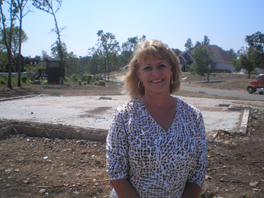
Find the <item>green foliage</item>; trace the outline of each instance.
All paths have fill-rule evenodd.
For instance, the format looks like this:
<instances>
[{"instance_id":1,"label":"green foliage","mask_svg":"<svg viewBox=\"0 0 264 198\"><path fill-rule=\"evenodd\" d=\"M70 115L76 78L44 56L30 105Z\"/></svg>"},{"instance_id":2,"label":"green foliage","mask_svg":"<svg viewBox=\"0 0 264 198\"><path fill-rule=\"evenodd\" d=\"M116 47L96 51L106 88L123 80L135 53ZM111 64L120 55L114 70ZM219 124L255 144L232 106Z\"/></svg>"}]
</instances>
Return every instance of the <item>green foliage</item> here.
<instances>
[{"instance_id":1,"label":"green foliage","mask_svg":"<svg viewBox=\"0 0 264 198\"><path fill-rule=\"evenodd\" d=\"M23 83L26 83L28 80L27 76L22 76L21 80L22 80Z\"/></svg>"},{"instance_id":2,"label":"green foliage","mask_svg":"<svg viewBox=\"0 0 264 198\"><path fill-rule=\"evenodd\" d=\"M74 83L78 81L78 75L77 74L73 74L70 78L73 83L74 81Z\"/></svg>"},{"instance_id":3,"label":"green foliage","mask_svg":"<svg viewBox=\"0 0 264 198\"><path fill-rule=\"evenodd\" d=\"M16 27L13 27L12 36L12 49L11 49L13 54L16 54L18 52L19 42L19 35L20 29L17 25ZM28 38L25 32L22 29L21 34L21 42L23 43L27 41L28 39ZM6 28L7 40L8 44L9 43L10 37L10 28ZM3 34L4 34L4 30L2 30L0 34L0 37L1 43L4 43L4 39Z\"/></svg>"},{"instance_id":4,"label":"green foliage","mask_svg":"<svg viewBox=\"0 0 264 198\"><path fill-rule=\"evenodd\" d=\"M260 68L264 68L264 34L263 34L259 31L251 35L246 36L246 41L252 50L255 51L254 64L255 66Z\"/></svg>"},{"instance_id":5,"label":"green foliage","mask_svg":"<svg viewBox=\"0 0 264 198\"><path fill-rule=\"evenodd\" d=\"M85 82L89 84L92 79L92 76L90 75L83 75L81 76L81 80L82 82L87 81Z\"/></svg>"},{"instance_id":6,"label":"green foliage","mask_svg":"<svg viewBox=\"0 0 264 198\"><path fill-rule=\"evenodd\" d=\"M214 70L211 67L212 62L213 64L213 56L212 52L208 49L205 48L201 46L196 48L194 54L193 53L194 62L190 65L189 70L192 74L197 74L203 76L206 74L207 76L207 81L209 81L209 77L210 73Z\"/></svg>"},{"instance_id":7,"label":"green foliage","mask_svg":"<svg viewBox=\"0 0 264 198\"><path fill-rule=\"evenodd\" d=\"M257 64L256 64L258 56L257 52L255 51L251 48L244 50L240 50L243 52L239 54L239 58L236 63L237 64L236 67L238 68L242 68L246 70L247 70L248 74L248 78L250 78L250 73L256 68Z\"/></svg>"},{"instance_id":8,"label":"green foliage","mask_svg":"<svg viewBox=\"0 0 264 198\"><path fill-rule=\"evenodd\" d=\"M83 81L83 85L87 85L87 82L85 81Z\"/></svg>"},{"instance_id":9,"label":"green foliage","mask_svg":"<svg viewBox=\"0 0 264 198\"><path fill-rule=\"evenodd\" d=\"M27 72L37 72L39 68L40 69L45 69L45 68L40 61L37 65L33 66L32 66L28 64L27 63L25 67L24 65L24 71Z\"/></svg>"},{"instance_id":10,"label":"green foliage","mask_svg":"<svg viewBox=\"0 0 264 198\"><path fill-rule=\"evenodd\" d=\"M0 79L0 84L5 85L6 83L4 79Z\"/></svg>"},{"instance_id":11,"label":"green foliage","mask_svg":"<svg viewBox=\"0 0 264 198\"><path fill-rule=\"evenodd\" d=\"M97 81L92 84L94 85L98 85L98 81Z\"/></svg>"},{"instance_id":12,"label":"green foliage","mask_svg":"<svg viewBox=\"0 0 264 198\"><path fill-rule=\"evenodd\" d=\"M210 38L209 40L208 36L204 35L204 41L203 39L202 45L209 45L210 43Z\"/></svg>"},{"instance_id":13,"label":"green foliage","mask_svg":"<svg viewBox=\"0 0 264 198\"><path fill-rule=\"evenodd\" d=\"M99 30L97 34L99 38L98 40L98 44L99 48L96 50L100 51L99 53L104 57L105 63L105 74L108 73L108 79L109 77L110 70L111 65L115 62L117 54L120 50L119 42L116 39L115 35L111 33L107 32L108 33L104 33L103 30Z\"/></svg>"},{"instance_id":14,"label":"green foliage","mask_svg":"<svg viewBox=\"0 0 264 198\"><path fill-rule=\"evenodd\" d=\"M188 38L185 44L185 50L187 51L191 51L189 50L193 49L193 46L191 38Z\"/></svg>"}]
</instances>

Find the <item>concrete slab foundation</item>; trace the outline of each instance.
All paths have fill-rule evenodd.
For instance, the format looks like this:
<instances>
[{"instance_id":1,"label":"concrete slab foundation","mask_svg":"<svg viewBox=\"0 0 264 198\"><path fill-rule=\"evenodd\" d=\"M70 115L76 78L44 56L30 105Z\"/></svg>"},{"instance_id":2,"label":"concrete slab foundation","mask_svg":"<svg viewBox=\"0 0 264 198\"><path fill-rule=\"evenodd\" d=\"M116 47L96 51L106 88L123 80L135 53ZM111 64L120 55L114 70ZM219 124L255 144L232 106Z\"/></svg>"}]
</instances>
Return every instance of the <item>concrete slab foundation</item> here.
<instances>
[{"instance_id":1,"label":"concrete slab foundation","mask_svg":"<svg viewBox=\"0 0 264 198\"><path fill-rule=\"evenodd\" d=\"M121 95L117 96L105 96L100 98L100 96L94 96L86 97L88 96L76 97L59 97L47 96L28 98L24 98L16 100L9 100L0 102L0 119L15 120L34 122L56 124L60 124L70 126L108 130L110 126L113 112L117 107L126 103L131 99L126 95ZM228 110L227 105L218 105L221 104L231 104L233 101L218 99L207 99L184 97L178 97L181 99L201 110L203 115L208 138L212 136L214 132L220 129L232 132L237 132L239 129L243 111L232 111Z\"/></svg>"}]
</instances>

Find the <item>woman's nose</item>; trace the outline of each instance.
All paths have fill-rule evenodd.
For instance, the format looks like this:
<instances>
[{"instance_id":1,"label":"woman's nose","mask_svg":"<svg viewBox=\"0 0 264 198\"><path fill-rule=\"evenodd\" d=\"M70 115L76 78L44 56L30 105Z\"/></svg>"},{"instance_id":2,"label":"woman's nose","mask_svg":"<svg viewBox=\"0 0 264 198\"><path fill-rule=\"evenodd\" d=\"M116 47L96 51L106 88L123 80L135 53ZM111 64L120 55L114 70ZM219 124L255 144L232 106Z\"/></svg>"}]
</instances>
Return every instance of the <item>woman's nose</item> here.
<instances>
[{"instance_id":1,"label":"woman's nose","mask_svg":"<svg viewBox=\"0 0 264 198\"><path fill-rule=\"evenodd\" d=\"M153 68L152 75L155 75L160 73L161 72L157 69L159 68Z\"/></svg>"}]
</instances>

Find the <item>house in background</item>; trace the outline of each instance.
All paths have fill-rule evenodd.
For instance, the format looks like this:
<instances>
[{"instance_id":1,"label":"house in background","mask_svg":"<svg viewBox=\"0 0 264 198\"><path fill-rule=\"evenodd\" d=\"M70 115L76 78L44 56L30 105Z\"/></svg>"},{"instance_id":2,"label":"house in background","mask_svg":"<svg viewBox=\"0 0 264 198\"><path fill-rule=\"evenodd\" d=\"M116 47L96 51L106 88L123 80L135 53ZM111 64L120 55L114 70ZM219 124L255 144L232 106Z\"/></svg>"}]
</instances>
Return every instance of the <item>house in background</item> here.
<instances>
[{"instance_id":1,"label":"house in background","mask_svg":"<svg viewBox=\"0 0 264 198\"><path fill-rule=\"evenodd\" d=\"M29 64L31 66L36 66L40 61L40 59L38 58L25 57L25 64Z\"/></svg>"},{"instance_id":2,"label":"house in background","mask_svg":"<svg viewBox=\"0 0 264 198\"><path fill-rule=\"evenodd\" d=\"M235 71L235 67L232 64L232 58L231 54L227 51L225 51L221 48L216 45L201 45L198 47L202 47L208 49L212 51L214 57L214 61L211 66L211 67L217 71L224 71L233 72ZM196 49L196 48L193 49L187 52L183 52L178 56L180 60L180 64L182 69L182 72L184 67L186 71L187 64L188 65L189 65L193 62L193 58L192 56L194 53Z\"/></svg>"},{"instance_id":3,"label":"house in background","mask_svg":"<svg viewBox=\"0 0 264 198\"><path fill-rule=\"evenodd\" d=\"M190 52L186 51L185 52L181 52L179 56L178 57L180 60L180 65L181 69L183 72L187 71L188 66L193 62L193 59L191 55L190 56Z\"/></svg>"}]
</instances>

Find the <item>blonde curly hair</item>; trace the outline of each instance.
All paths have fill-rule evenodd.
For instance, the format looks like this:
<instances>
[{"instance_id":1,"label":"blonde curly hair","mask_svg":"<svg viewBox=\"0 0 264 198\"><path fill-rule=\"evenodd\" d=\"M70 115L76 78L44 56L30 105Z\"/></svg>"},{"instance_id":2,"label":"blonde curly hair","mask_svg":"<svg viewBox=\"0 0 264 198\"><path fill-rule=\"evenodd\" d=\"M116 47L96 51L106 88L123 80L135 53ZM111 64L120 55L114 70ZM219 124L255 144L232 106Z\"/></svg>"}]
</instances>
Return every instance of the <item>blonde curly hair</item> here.
<instances>
[{"instance_id":1,"label":"blonde curly hair","mask_svg":"<svg viewBox=\"0 0 264 198\"><path fill-rule=\"evenodd\" d=\"M131 99L133 99L145 95L145 91L144 87L141 89L138 88L138 84L140 80L137 75L137 71L141 63L146 60L147 57L155 57L159 59L167 60L168 62L171 66L173 73L173 82L170 86L170 93L172 93L177 92L180 88L182 72L181 72L179 60L172 49L171 49L165 44L160 41L156 40L146 40L141 43L137 44L137 45L132 58L128 65L129 69L128 73L125 77L125 91L129 94L130 94Z\"/></svg>"}]
</instances>

